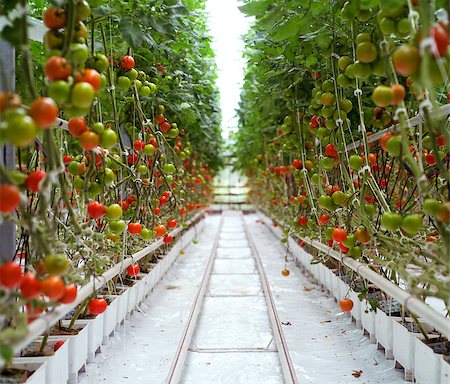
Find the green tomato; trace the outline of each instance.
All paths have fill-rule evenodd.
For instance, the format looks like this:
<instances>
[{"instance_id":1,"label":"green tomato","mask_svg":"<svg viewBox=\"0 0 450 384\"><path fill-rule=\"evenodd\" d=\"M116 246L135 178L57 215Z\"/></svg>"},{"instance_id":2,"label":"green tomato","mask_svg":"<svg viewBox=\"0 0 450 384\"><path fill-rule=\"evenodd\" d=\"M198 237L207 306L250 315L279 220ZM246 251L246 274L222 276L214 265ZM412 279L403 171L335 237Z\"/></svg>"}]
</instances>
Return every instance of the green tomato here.
<instances>
[{"instance_id":1,"label":"green tomato","mask_svg":"<svg viewBox=\"0 0 450 384\"><path fill-rule=\"evenodd\" d=\"M392 212L384 212L381 219L381 225L388 230L393 232L398 230L401 227L402 223L402 218L399 214Z\"/></svg>"},{"instance_id":2,"label":"green tomato","mask_svg":"<svg viewBox=\"0 0 450 384\"><path fill-rule=\"evenodd\" d=\"M361 168L363 164L363 160L361 156L357 155L352 155L349 159L349 164L352 169L356 171L357 171Z\"/></svg>"},{"instance_id":3,"label":"green tomato","mask_svg":"<svg viewBox=\"0 0 450 384\"><path fill-rule=\"evenodd\" d=\"M98 134L100 135L104 132L105 128L104 124L101 122L97 122L92 125L92 130Z\"/></svg>"},{"instance_id":4,"label":"green tomato","mask_svg":"<svg viewBox=\"0 0 450 384\"><path fill-rule=\"evenodd\" d=\"M429 198L425 199L422 206L424 213L425 213L431 216L435 216L435 217L439 215L442 209L443 205L442 203L435 199Z\"/></svg>"},{"instance_id":5,"label":"green tomato","mask_svg":"<svg viewBox=\"0 0 450 384\"><path fill-rule=\"evenodd\" d=\"M375 205L367 204L364 207L365 211L369 216L373 216L376 212L377 211L377 207Z\"/></svg>"},{"instance_id":6,"label":"green tomato","mask_svg":"<svg viewBox=\"0 0 450 384\"><path fill-rule=\"evenodd\" d=\"M411 214L404 217L401 224L401 228L405 231L408 236L413 237L422 227L423 223L423 219L421 215L419 214Z\"/></svg>"},{"instance_id":7,"label":"green tomato","mask_svg":"<svg viewBox=\"0 0 450 384\"><path fill-rule=\"evenodd\" d=\"M122 89L123 90L129 89L131 86L131 81L128 77L124 76L120 76L117 80L117 84L118 88Z\"/></svg>"},{"instance_id":8,"label":"green tomato","mask_svg":"<svg viewBox=\"0 0 450 384\"><path fill-rule=\"evenodd\" d=\"M15 146L19 147L23 147L28 145L32 143L36 137L38 131L38 127L35 122L31 117L24 115L17 115L7 120L6 138L9 142Z\"/></svg>"},{"instance_id":9,"label":"green tomato","mask_svg":"<svg viewBox=\"0 0 450 384\"><path fill-rule=\"evenodd\" d=\"M110 220L118 220L122 215L122 209L120 205L118 204L111 204L106 210L106 217Z\"/></svg>"},{"instance_id":10,"label":"green tomato","mask_svg":"<svg viewBox=\"0 0 450 384\"><path fill-rule=\"evenodd\" d=\"M84 109L90 108L95 96L95 91L91 84L84 82L79 82L81 83L76 83L73 87L71 91L71 103L77 108Z\"/></svg>"},{"instance_id":11,"label":"green tomato","mask_svg":"<svg viewBox=\"0 0 450 384\"><path fill-rule=\"evenodd\" d=\"M157 88L156 84L155 84L151 82L147 85L150 87L151 93L152 94L156 93L158 88Z\"/></svg>"},{"instance_id":12,"label":"green tomato","mask_svg":"<svg viewBox=\"0 0 450 384\"><path fill-rule=\"evenodd\" d=\"M121 234L125 229L126 225L125 221L121 220L116 220L118 221L111 221L109 224L110 231L116 234Z\"/></svg>"},{"instance_id":13,"label":"green tomato","mask_svg":"<svg viewBox=\"0 0 450 384\"><path fill-rule=\"evenodd\" d=\"M167 133L167 135L168 137L174 139L172 138L176 138L179 134L179 130L176 128L171 128Z\"/></svg>"},{"instance_id":14,"label":"green tomato","mask_svg":"<svg viewBox=\"0 0 450 384\"><path fill-rule=\"evenodd\" d=\"M138 77L138 72L137 70L133 68L134 69L129 70L125 72L125 76L129 78L129 79L133 81L137 79Z\"/></svg>"},{"instance_id":15,"label":"green tomato","mask_svg":"<svg viewBox=\"0 0 450 384\"><path fill-rule=\"evenodd\" d=\"M96 182L91 182L89 186L89 187L88 191L91 197L95 197L99 195L102 191L102 188L100 184Z\"/></svg>"},{"instance_id":16,"label":"green tomato","mask_svg":"<svg viewBox=\"0 0 450 384\"><path fill-rule=\"evenodd\" d=\"M402 149L402 140L400 136L393 136L387 141L386 145L387 151L388 149L389 154L395 157L399 157L401 155Z\"/></svg>"},{"instance_id":17,"label":"green tomato","mask_svg":"<svg viewBox=\"0 0 450 384\"><path fill-rule=\"evenodd\" d=\"M89 50L86 44L71 43L70 48L69 55L69 59L77 65L81 65L81 64L85 63L89 56Z\"/></svg>"},{"instance_id":18,"label":"green tomato","mask_svg":"<svg viewBox=\"0 0 450 384\"><path fill-rule=\"evenodd\" d=\"M328 210L333 211L336 207L331 197L326 195L323 195L319 197L318 202L319 206Z\"/></svg>"},{"instance_id":19,"label":"green tomato","mask_svg":"<svg viewBox=\"0 0 450 384\"><path fill-rule=\"evenodd\" d=\"M145 97L149 96L151 94L151 90L150 87L146 86L141 86L143 87L140 87L138 92L140 96Z\"/></svg>"},{"instance_id":20,"label":"green tomato","mask_svg":"<svg viewBox=\"0 0 450 384\"><path fill-rule=\"evenodd\" d=\"M116 144L118 138L116 133L113 129L109 128L104 130L104 131L101 135L100 141L100 145L105 148L109 148Z\"/></svg>"},{"instance_id":21,"label":"green tomato","mask_svg":"<svg viewBox=\"0 0 450 384\"><path fill-rule=\"evenodd\" d=\"M154 232L144 227L140 233L141 238L145 240L149 240L153 238L154 236Z\"/></svg>"},{"instance_id":22,"label":"green tomato","mask_svg":"<svg viewBox=\"0 0 450 384\"><path fill-rule=\"evenodd\" d=\"M73 187L77 190L82 190L84 187L84 181L83 179L79 177L75 177L73 181Z\"/></svg>"},{"instance_id":23,"label":"green tomato","mask_svg":"<svg viewBox=\"0 0 450 384\"><path fill-rule=\"evenodd\" d=\"M82 20L85 19L90 16L91 12L91 9L87 1L86 0L82 0L78 2L76 10L76 15L78 20Z\"/></svg>"},{"instance_id":24,"label":"green tomato","mask_svg":"<svg viewBox=\"0 0 450 384\"><path fill-rule=\"evenodd\" d=\"M93 58L89 60L89 65L100 73L106 71L109 66L109 62L107 57L102 54L98 53L93 56Z\"/></svg>"},{"instance_id":25,"label":"green tomato","mask_svg":"<svg viewBox=\"0 0 450 384\"><path fill-rule=\"evenodd\" d=\"M348 202L350 196L347 194L341 191L335 191L332 195L331 197L334 203L339 206L345 206L349 203Z\"/></svg>"},{"instance_id":26,"label":"green tomato","mask_svg":"<svg viewBox=\"0 0 450 384\"><path fill-rule=\"evenodd\" d=\"M111 168L105 168L104 171L103 180L106 185L108 185L112 184L115 179L115 175Z\"/></svg>"},{"instance_id":27,"label":"green tomato","mask_svg":"<svg viewBox=\"0 0 450 384\"><path fill-rule=\"evenodd\" d=\"M14 170L9 172L9 176L12 181L15 185L22 185L25 181L27 177L28 176L24 173L17 170Z\"/></svg>"},{"instance_id":28,"label":"green tomato","mask_svg":"<svg viewBox=\"0 0 450 384\"><path fill-rule=\"evenodd\" d=\"M166 163L165 165L164 163L163 169L164 173L169 174L175 173L176 169L174 165L170 163Z\"/></svg>"},{"instance_id":29,"label":"green tomato","mask_svg":"<svg viewBox=\"0 0 450 384\"><path fill-rule=\"evenodd\" d=\"M143 165L139 165L137 168L137 170L140 174L144 174L143 175L148 173L149 171L149 170L148 166Z\"/></svg>"},{"instance_id":30,"label":"green tomato","mask_svg":"<svg viewBox=\"0 0 450 384\"><path fill-rule=\"evenodd\" d=\"M351 248L353 248L354 247L356 243L356 239L355 235L351 234L352 235L347 235L347 237L345 241L343 243L346 247Z\"/></svg>"},{"instance_id":31,"label":"green tomato","mask_svg":"<svg viewBox=\"0 0 450 384\"><path fill-rule=\"evenodd\" d=\"M121 161L121 159L119 155L116 154L112 155L112 159L113 157L116 161L113 161L111 160L110 168L113 170L119 170L121 167L122 166L118 163L116 162L119 161Z\"/></svg>"},{"instance_id":32,"label":"green tomato","mask_svg":"<svg viewBox=\"0 0 450 384\"><path fill-rule=\"evenodd\" d=\"M70 94L70 86L68 82L62 80L58 80L50 83L47 89L48 96L52 98L57 104L62 104L68 101Z\"/></svg>"},{"instance_id":33,"label":"green tomato","mask_svg":"<svg viewBox=\"0 0 450 384\"><path fill-rule=\"evenodd\" d=\"M326 157L322 159L320 163L323 168L328 171L332 170L334 166L334 159L332 158Z\"/></svg>"},{"instance_id":34,"label":"green tomato","mask_svg":"<svg viewBox=\"0 0 450 384\"><path fill-rule=\"evenodd\" d=\"M144 148L143 153L148 156L152 156L155 152L155 147L151 144L146 144Z\"/></svg>"},{"instance_id":35,"label":"green tomato","mask_svg":"<svg viewBox=\"0 0 450 384\"><path fill-rule=\"evenodd\" d=\"M71 175L76 176L78 175L78 168L81 164L80 162L76 161L71 161L68 165L68 170Z\"/></svg>"},{"instance_id":36,"label":"green tomato","mask_svg":"<svg viewBox=\"0 0 450 384\"><path fill-rule=\"evenodd\" d=\"M134 82L133 82L135 85L138 91L139 91L139 90L142 86L142 82L139 80L134 80Z\"/></svg>"}]
</instances>

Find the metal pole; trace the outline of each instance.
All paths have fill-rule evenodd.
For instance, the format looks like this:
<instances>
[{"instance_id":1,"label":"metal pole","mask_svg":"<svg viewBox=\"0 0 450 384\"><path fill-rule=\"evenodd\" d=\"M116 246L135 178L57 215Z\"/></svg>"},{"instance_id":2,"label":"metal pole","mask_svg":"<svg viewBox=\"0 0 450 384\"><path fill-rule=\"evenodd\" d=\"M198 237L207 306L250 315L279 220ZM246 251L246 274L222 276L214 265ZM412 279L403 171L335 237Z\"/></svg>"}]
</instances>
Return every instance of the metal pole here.
<instances>
[{"instance_id":1,"label":"metal pole","mask_svg":"<svg viewBox=\"0 0 450 384\"><path fill-rule=\"evenodd\" d=\"M7 42L0 39L0 91L8 91L13 92L15 89L15 49ZM0 263L10 260L15 256L16 242L16 227L12 222L4 221L0 226ZM15 168L15 149L11 144L7 144L0 148L0 160L7 168ZM0 184L3 182L0 178Z\"/></svg>"}]
</instances>

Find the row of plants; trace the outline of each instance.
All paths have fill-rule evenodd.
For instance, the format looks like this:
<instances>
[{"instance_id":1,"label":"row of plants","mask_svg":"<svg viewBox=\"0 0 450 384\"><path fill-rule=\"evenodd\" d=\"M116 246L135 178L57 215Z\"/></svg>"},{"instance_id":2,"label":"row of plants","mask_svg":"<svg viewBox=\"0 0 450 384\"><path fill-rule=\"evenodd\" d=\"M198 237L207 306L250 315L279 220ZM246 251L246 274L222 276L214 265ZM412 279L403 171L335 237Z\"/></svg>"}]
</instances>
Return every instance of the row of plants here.
<instances>
[{"instance_id":1,"label":"row of plants","mask_svg":"<svg viewBox=\"0 0 450 384\"><path fill-rule=\"evenodd\" d=\"M317 240L367 265L396 284L406 284L409 291L424 299L429 296L441 298L448 306L450 294L447 282L450 272L450 184L449 65L448 3L444 1L423 2L406 0L292 1L250 0L240 10L256 19L246 38L248 63L239 111L240 126L235 138L236 167L248 176L251 200L285 225L283 242L292 234ZM314 262L326 261L328 255L319 253Z\"/></svg>"},{"instance_id":2,"label":"row of plants","mask_svg":"<svg viewBox=\"0 0 450 384\"><path fill-rule=\"evenodd\" d=\"M14 356L13 345L27 333L27 325L61 304L73 303L81 286L152 242L162 238L165 244L164 253L173 241L170 230L186 225L189 218L209 204L214 172L222 165L219 156L221 143L218 95L215 85L215 67L207 29L203 0L150 0L135 2L116 0L74 0L36 1L14 0L0 4L0 15L6 22L0 37L16 48L17 81L6 77L2 69L2 83L9 87L0 93L0 144L15 151L15 167L9 167L2 158L0 165L0 215L3 225L14 225L17 230L16 238L1 241L15 241L15 254L1 255L0 276L0 355L8 364ZM127 281L131 284L141 270L148 271L156 260L155 255L148 255L108 283L105 294L117 294L116 285ZM72 313L69 329L78 318L98 315L106 310L107 302L95 292ZM41 19L47 30L41 43L29 39L29 16ZM59 322L56 328L68 328Z\"/></svg>"}]
</instances>

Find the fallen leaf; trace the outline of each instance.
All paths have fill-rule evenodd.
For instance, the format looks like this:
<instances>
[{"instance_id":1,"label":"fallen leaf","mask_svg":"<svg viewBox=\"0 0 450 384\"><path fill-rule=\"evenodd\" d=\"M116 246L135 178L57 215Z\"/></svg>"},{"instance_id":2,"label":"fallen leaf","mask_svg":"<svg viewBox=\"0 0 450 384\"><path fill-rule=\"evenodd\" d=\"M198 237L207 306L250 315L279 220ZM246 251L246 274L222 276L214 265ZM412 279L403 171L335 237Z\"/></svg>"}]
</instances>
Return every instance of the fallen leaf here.
<instances>
[{"instance_id":1,"label":"fallen leaf","mask_svg":"<svg viewBox=\"0 0 450 384\"><path fill-rule=\"evenodd\" d=\"M359 378L363 372L362 370L353 370L352 374L355 378Z\"/></svg>"},{"instance_id":2,"label":"fallen leaf","mask_svg":"<svg viewBox=\"0 0 450 384\"><path fill-rule=\"evenodd\" d=\"M307 292L312 290L315 288L309 287L304 287L303 290Z\"/></svg>"},{"instance_id":3,"label":"fallen leaf","mask_svg":"<svg viewBox=\"0 0 450 384\"><path fill-rule=\"evenodd\" d=\"M179 286L173 285L167 285L166 288L166 290L170 290L179 288Z\"/></svg>"},{"instance_id":4,"label":"fallen leaf","mask_svg":"<svg viewBox=\"0 0 450 384\"><path fill-rule=\"evenodd\" d=\"M325 321L320 321L320 323L329 323L332 321L330 320L323 320Z\"/></svg>"}]
</instances>

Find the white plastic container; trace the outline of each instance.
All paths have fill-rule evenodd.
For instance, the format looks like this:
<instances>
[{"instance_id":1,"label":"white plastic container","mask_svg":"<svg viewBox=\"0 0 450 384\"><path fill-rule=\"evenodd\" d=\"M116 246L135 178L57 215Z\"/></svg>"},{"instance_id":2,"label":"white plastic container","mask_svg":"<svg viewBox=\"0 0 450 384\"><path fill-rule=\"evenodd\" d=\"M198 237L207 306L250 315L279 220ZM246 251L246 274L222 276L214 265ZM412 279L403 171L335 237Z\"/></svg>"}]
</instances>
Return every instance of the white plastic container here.
<instances>
[{"instance_id":1,"label":"white plastic container","mask_svg":"<svg viewBox=\"0 0 450 384\"><path fill-rule=\"evenodd\" d=\"M414 354L415 350L415 339L422 336L421 334L413 333L408 331L406 327L402 325L399 321L393 320L393 353L395 362L400 364L404 368L405 380L409 381L413 381Z\"/></svg>"},{"instance_id":2,"label":"white plastic container","mask_svg":"<svg viewBox=\"0 0 450 384\"><path fill-rule=\"evenodd\" d=\"M39 360L33 360L40 358L36 358L30 357L32 358L14 358L13 361L12 367L16 369L26 370L33 373L27 378L26 384L47 384L46 377L47 362L45 361L43 362Z\"/></svg>"},{"instance_id":3,"label":"white plastic container","mask_svg":"<svg viewBox=\"0 0 450 384\"><path fill-rule=\"evenodd\" d=\"M361 302L358 296L360 292L356 292L350 289L349 293L349 297L353 302L353 307L350 313L355 321L358 328L361 328Z\"/></svg>"},{"instance_id":4,"label":"white plastic container","mask_svg":"<svg viewBox=\"0 0 450 384\"><path fill-rule=\"evenodd\" d=\"M117 307L117 324L116 329L118 329L125 319L128 311L128 305L129 293L130 291L128 287L123 287L121 288L117 287L119 295Z\"/></svg>"},{"instance_id":5,"label":"white plastic container","mask_svg":"<svg viewBox=\"0 0 450 384\"><path fill-rule=\"evenodd\" d=\"M104 313L101 314L97 315L96 314L95 318L89 319L81 319L76 321L76 324L86 324L88 328L88 351L87 362L90 363L94 361L95 355L100 349L103 341L103 333L104 317ZM69 324L63 322L64 326Z\"/></svg>"},{"instance_id":6,"label":"white plastic container","mask_svg":"<svg viewBox=\"0 0 450 384\"><path fill-rule=\"evenodd\" d=\"M441 379L440 384L448 384L450 381L450 362L443 357L445 356L441 356Z\"/></svg>"},{"instance_id":7,"label":"white plastic container","mask_svg":"<svg viewBox=\"0 0 450 384\"><path fill-rule=\"evenodd\" d=\"M400 319L397 317L388 316L383 310L377 309L375 316L375 336L378 344L380 344L384 348L386 359L394 359L393 350L393 322Z\"/></svg>"},{"instance_id":8,"label":"white plastic container","mask_svg":"<svg viewBox=\"0 0 450 384\"><path fill-rule=\"evenodd\" d=\"M64 342L52 356L21 357L20 360L25 363L29 362L32 363L46 363L46 384L56 384L67 383L69 372L68 373L69 355L69 343L65 340L60 340ZM58 340L47 340L47 346L53 350L54 346ZM36 343L39 349L42 340L41 336Z\"/></svg>"},{"instance_id":9,"label":"white plastic container","mask_svg":"<svg viewBox=\"0 0 450 384\"><path fill-rule=\"evenodd\" d=\"M420 339L415 337L414 344L414 376L417 384L441 384L441 368L443 361L442 355L437 353Z\"/></svg>"},{"instance_id":10,"label":"white plastic container","mask_svg":"<svg viewBox=\"0 0 450 384\"><path fill-rule=\"evenodd\" d=\"M80 370L84 370L88 355L88 344L89 326L86 324L81 324L76 322L73 328L79 331L77 335L64 335L50 336L48 341L56 341L61 340L68 341L69 347L69 356L68 371L69 375L68 384L76 384L78 380L78 374Z\"/></svg>"},{"instance_id":11,"label":"white plastic container","mask_svg":"<svg viewBox=\"0 0 450 384\"><path fill-rule=\"evenodd\" d=\"M103 314L103 334L102 343L107 345L110 336L114 333L117 323L118 314L119 296L113 295L106 295L102 297L109 300L109 304L106 310Z\"/></svg>"},{"instance_id":12,"label":"white plastic container","mask_svg":"<svg viewBox=\"0 0 450 384\"><path fill-rule=\"evenodd\" d=\"M363 299L361 302L361 325L363 330L368 333L369 337L371 343L375 344L376 342L375 331L375 312L371 307L367 300Z\"/></svg>"}]
</instances>

